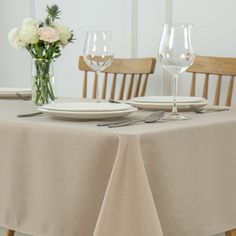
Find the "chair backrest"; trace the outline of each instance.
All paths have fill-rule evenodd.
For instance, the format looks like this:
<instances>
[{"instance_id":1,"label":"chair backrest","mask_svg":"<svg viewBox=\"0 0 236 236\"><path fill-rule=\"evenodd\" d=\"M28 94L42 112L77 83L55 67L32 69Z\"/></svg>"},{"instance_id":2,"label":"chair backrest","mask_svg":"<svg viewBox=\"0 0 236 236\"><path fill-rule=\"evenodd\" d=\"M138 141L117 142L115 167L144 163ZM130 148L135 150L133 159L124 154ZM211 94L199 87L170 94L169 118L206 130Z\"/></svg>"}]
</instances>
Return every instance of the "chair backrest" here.
<instances>
[{"instance_id":1,"label":"chair backrest","mask_svg":"<svg viewBox=\"0 0 236 236\"><path fill-rule=\"evenodd\" d=\"M155 58L130 59L121 59L115 58L110 66L102 72L104 74L103 79L102 88L102 93L101 95L102 99L113 99L116 97L120 100L126 99L130 99L131 97L144 96L146 91L148 80L149 75L153 73L155 68L156 60ZM96 98L97 94L97 77L95 71L90 68L85 62L82 56L79 59L79 70L84 71L83 86L82 97L85 98L87 97L88 83L88 72L94 73L93 78L92 98ZM108 95L108 79L112 79L110 92ZM118 85L117 81L118 79L118 75L122 82ZM128 85L128 89L125 89L126 85ZM99 81L102 81L100 78Z\"/></svg>"},{"instance_id":2,"label":"chair backrest","mask_svg":"<svg viewBox=\"0 0 236 236\"><path fill-rule=\"evenodd\" d=\"M205 74L203 90L203 94L202 96L207 99L208 99L209 86L209 76L212 75L216 75L212 77L217 79L214 97L214 105L219 105L220 103L221 91L222 77L225 76L229 77L229 81L226 98L225 105L227 106L231 106L234 84L234 78L236 74L236 58L211 57L205 56L197 56L194 61L193 65L189 68L188 67L187 72L191 72L192 74L192 80L191 85L190 96L195 96L196 90L196 84L197 74Z\"/></svg>"}]
</instances>

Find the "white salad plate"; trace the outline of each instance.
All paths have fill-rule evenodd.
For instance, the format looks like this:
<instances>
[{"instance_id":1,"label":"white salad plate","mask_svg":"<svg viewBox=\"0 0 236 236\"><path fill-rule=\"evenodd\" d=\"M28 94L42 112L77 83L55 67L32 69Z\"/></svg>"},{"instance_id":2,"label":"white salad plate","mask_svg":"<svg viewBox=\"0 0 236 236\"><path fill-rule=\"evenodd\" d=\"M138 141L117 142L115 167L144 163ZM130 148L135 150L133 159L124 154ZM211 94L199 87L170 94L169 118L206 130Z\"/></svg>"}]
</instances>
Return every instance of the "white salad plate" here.
<instances>
[{"instance_id":1,"label":"white salad plate","mask_svg":"<svg viewBox=\"0 0 236 236\"><path fill-rule=\"evenodd\" d=\"M131 106L129 109L112 111L87 111L89 112L83 111L66 111L52 110L46 109L42 107L38 108L38 110L46 114L55 118L65 119L69 119L92 120L102 119L120 117L126 116L138 110L137 109L137 108Z\"/></svg>"},{"instance_id":2,"label":"white salad plate","mask_svg":"<svg viewBox=\"0 0 236 236\"><path fill-rule=\"evenodd\" d=\"M102 112L115 111L119 111L128 110L132 108L132 106L128 104L122 104L102 102L98 103L99 102L54 102L54 103L43 105L42 108L47 110L60 111L79 112Z\"/></svg>"},{"instance_id":3,"label":"white salad plate","mask_svg":"<svg viewBox=\"0 0 236 236\"><path fill-rule=\"evenodd\" d=\"M131 100L133 102L151 103L172 103L173 101L173 96L146 96L142 97L136 97ZM176 97L177 103L195 103L204 102L205 100L204 98L200 97L182 96L178 96Z\"/></svg>"},{"instance_id":4,"label":"white salad plate","mask_svg":"<svg viewBox=\"0 0 236 236\"><path fill-rule=\"evenodd\" d=\"M154 110L171 110L173 105L173 102L166 103L162 102L158 103L160 102L153 103L155 102L146 103L148 102L139 102L132 100L128 100L127 103L135 107L143 109ZM195 102L177 103L177 108L180 110L190 110L194 108L198 108L203 107L209 104L207 100L205 100L200 102Z\"/></svg>"}]
</instances>

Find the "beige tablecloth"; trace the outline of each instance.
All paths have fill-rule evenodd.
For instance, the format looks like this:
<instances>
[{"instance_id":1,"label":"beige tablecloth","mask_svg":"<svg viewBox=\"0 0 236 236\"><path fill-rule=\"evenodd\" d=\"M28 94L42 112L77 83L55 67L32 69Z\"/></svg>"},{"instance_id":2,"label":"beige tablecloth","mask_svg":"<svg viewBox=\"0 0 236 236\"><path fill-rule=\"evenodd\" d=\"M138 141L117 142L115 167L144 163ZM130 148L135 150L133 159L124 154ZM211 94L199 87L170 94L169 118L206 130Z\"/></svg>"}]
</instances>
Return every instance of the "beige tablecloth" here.
<instances>
[{"instance_id":1,"label":"beige tablecloth","mask_svg":"<svg viewBox=\"0 0 236 236\"><path fill-rule=\"evenodd\" d=\"M16 114L33 111L33 105L28 101L0 100L0 226L6 227L37 236L163 236L205 236L231 229L236 227L236 156L235 152L236 142L236 110L207 114L196 114L190 113L192 120L175 122L166 122L151 124L141 124L123 128L111 129L96 126L97 121L83 122L64 121L53 119L44 115L28 118L17 118ZM149 112L139 111L131 116L142 117Z\"/></svg>"}]
</instances>

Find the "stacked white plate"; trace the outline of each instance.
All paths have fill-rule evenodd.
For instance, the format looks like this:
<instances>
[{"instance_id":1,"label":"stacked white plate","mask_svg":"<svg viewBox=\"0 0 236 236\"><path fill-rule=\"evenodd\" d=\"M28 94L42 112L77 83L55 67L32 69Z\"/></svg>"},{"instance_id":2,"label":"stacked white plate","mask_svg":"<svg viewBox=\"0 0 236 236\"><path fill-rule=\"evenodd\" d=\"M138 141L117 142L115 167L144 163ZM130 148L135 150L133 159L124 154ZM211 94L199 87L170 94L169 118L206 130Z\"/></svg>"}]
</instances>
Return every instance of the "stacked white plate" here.
<instances>
[{"instance_id":1,"label":"stacked white plate","mask_svg":"<svg viewBox=\"0 0 236 236\"><path fill-rule=\"evenodd\" d=\"M125 116L137 110L138 109L128 104L122 104L102 102L101 103L93 102L55 102L55 103L44 105L37 110L44 112L42 113L44 113L53 117L59 118L70 119L101 119L119 117Z\"/></svg>"},{"instance_id":2,"label":"stacked white plate","mask_svg":"<svg viewBox=\"0 0 236 236\"><path fill-rule=\"evenodd\" d=\"M148 96L144 97L136 97L126 102L138 108L147 109L156 109L167 110L171 110L173 105L173 96ZM178 109L183 110L188 110L191 108L199 108L207 105L208 101L204 98L200 97L195 97L179 96L175 99L177 100L177 105Z\"/></svg>"},{"instance_id":3,"label":"stacked white plate","mask_svg":"<svg viewBox=\"0 0 236 236\"><path fill-rule=\"evenodd\" d=\"M0 89L0 98L19 98L19 95L21 95L25 97L31 97L31 93L32 93L30 88L26 88L12 87L3 87L1 88Z\"/></svg>"}]
</instances>

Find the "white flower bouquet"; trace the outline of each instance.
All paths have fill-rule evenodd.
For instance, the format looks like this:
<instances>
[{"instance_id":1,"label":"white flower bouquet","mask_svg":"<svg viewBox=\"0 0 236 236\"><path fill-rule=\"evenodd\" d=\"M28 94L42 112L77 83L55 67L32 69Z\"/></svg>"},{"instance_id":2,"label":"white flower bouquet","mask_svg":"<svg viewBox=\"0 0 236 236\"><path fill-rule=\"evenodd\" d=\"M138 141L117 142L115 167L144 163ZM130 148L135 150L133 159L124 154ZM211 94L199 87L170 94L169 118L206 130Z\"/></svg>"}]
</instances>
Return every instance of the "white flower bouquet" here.
<instances>
[{"instance_id":1,"label":"white flower bouquet","mask_svg":"<svg viewBox=\"0 0 236 236\"><path fill-rule=\"evenodd\" d=\"M72 43L74 39L73 31L66 26L55 21L59 19L60 11L57 5L52 5L50 8L48 5L46 10L48 14L44 22L33 20L35 19L30 18L26 18L23 22L21 27L12 29L8 34L8 38L13 47L20 49L23 48L27 49L33 58L33 84L32 91L32 99L37 105L41 105L55 100L55 93L53 87L53 74L52 63L54 59L58 58L61 54L61 49L65 47L68 43Z\"/></svg>"}]
</instances>

